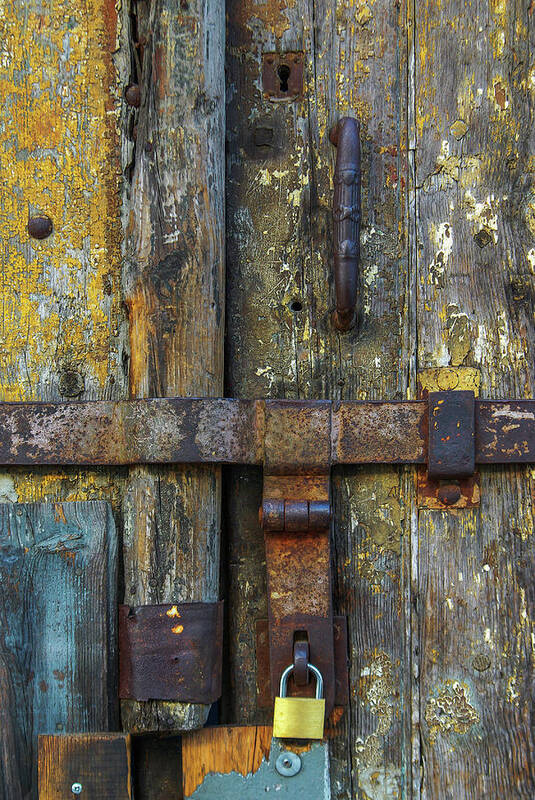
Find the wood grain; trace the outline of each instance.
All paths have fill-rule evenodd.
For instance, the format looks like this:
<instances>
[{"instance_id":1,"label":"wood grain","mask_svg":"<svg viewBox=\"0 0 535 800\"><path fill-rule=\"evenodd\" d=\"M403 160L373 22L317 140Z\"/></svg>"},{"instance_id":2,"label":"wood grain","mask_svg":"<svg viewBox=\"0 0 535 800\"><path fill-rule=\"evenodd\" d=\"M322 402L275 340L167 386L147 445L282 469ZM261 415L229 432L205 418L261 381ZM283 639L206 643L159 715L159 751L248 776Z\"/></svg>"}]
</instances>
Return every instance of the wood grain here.
<instances>
[{"instance_id":1,"label":"wood grain","mask_svg":"<svg viewBox=\"0 0 535 800\"><path fill-rule=\"evenodd\" d=\"M532 397L535 385L533 307L534 288L533 159L534 131L532 110L534 30L527 3L508 0L499 3L473 2L468 13L465 2L448 3L447 20L439 2L419 3L414 19L416 38L411 98L414 105L415 176L412 188L416 229L413 252L417 284L418 367L467 366L481 370L481 397ZM422 511L413 532L413 581L421 629L414 631L414 649L419 648L420 701L419 705L422 773L421 797L427 800L492 797L532 798L535 794L535 776L532 713L533 654L529 631L533 623L533 470L518 468L481 469L481 509L447 513Z\"/></svg>"},{"instance_id":2,"label":"wood grain","mask_svg":"<svg viewBox=\"0 0 535 800\"><path fill-rule=\"evenodd\" d=\"M109 503L91 502L47 504L0 504L0 674L0 798L32 800L37 796L37 734L45 733L97 731L117 726L115 621L117 596L117 545L115 529Z\"/></svg>"},{"instance_id":3,"label":"wood grain","mask_svg":"<svg viewBox=\"0 0 535 800\"><path fill-rule=\"evenodd\" d=\"M164 735L160 736L153 735L146 735L132 736L133 772L133 792L135 800L182 800L183 796L182 788L181 737Z\"/></svg>"},{"instance_id":4,"label":"wood grain","mask_svg":"<svg viewBox=\"0 0 535 800\"><path fill-rule=\"evenodd\" d=\"M271 726L246 726L242 727L221 726L207 729L183 736L182 748L183 790L185 799L190 797L209 773L228 774L235 771L244 776L250 775L258 770L263 760L268 760L271 746L272 730Z\"/></svg>"},{"instance_id":5,"label":"wood grain","mask_svg":"<svg viewBox=\"0 0 535 800\"><path fill-rule=\"evenodd\" d=\"M407 284L406 257L406 40L404 6L388 2L311 3L306 0L253 4L236 1L228 4L227 77L227 314L226 391L229 395L345 399L393 399L405 397L409 351L410 317L404 316ZM400 693L404 633L402 599L402 532L406 517L398 470L336 470L334 481L336 519L333 543L335 611L349 614L352 700L331 748L333 798L396 797L402 792L402 728L410 723L410 703L403 703ZM256 708L255 619L266 615L264 553L256 513L262 496L259 472L239 469L228 472L228 591L234 614L229 623L229 685L224 718L232 722L248 723L270 717ZM328 139L329 127L344 115L359 116L362 128L363 216L362 238L361 327L339 336L330 322L333 306L331 208L335 151ZM304 51L305 91L302 101L271 103L263 97L260 84L262 52Z\"/></svg>"},{"instance_id":6,"label":"wood grain","mask_svg":"<svg viewBox=\"0 0 535 800\"><path fill-rule=\"evenodd\" d=\"M79 783L82 788L80 796L88 800L102 800L106 798L117 800L131 800L131 745L130 736L118 733L98 733L94 734L62 735L58 736L46 735L39 736L39 800L55 800L76 797L71 790L74 783Z\"/></svg>"},{"instance_id":7,"label":"wood grain","mask_svg":"<svg viewBox=\"0 0 535 800\"><path fill-rule=\"evenodd\" d=\"M125 186L126 254L123 282L129 323L130 397L222 395L224 303L224 136L223 6L217 1L185 3L179 7L169 0L137 5L134 34L139 60L136 67L141 96L130 183ZM207 467L147 469L132 469L123 498L124 526L125 602L131 605L170 602L218 600L219 583L220 469ZM161 702L141 703L122 702L123 724L128 731L177 730L202 726L208 712L207 706Z\"/></svg>"}]
</instances>

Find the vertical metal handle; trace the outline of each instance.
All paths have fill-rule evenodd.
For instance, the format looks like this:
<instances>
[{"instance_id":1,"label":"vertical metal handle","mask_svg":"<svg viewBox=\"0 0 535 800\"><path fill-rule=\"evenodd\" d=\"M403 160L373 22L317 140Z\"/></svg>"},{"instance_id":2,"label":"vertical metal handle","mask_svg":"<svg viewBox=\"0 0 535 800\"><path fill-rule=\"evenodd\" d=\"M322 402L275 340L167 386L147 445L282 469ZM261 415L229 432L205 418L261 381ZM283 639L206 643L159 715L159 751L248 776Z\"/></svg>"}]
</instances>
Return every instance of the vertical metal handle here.
<instances>
[{"instance_id":1,"label":"vertical metal handle","mask_svg":"<svg viewBox=\"0 0 535 800\"><path fill-rule=\"evenodd\" d=\"M338 148L334 176L334 193L333 206L334 272L336 305L333 319L335 327L341 331L347 331L356 323L356 310L358 279L358 271L360 256L360 136L360 126L356 119L344 117L331 129L329 139Z\"/></svg>"}]
</instances>

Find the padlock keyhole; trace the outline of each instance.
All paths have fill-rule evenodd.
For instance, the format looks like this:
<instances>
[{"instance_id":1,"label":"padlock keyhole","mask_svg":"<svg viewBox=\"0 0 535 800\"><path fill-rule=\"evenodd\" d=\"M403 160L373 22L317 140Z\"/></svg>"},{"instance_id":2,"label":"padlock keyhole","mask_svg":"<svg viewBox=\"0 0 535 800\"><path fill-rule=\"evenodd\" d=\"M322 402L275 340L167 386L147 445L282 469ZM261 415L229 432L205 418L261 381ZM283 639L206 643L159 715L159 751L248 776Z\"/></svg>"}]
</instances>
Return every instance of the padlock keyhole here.
<instances>
[{"instance_id":1,"label":"padlock keyhole","mask_svg":"<svg viewBox=\"0 0 535 800\"><path fill-rule=\"evenodd\" d=\"M288 85L288 81L290 74L290 68L286 64L282 64L278 67L277 71L280 81L280 92L287 92L289 89Z\"/></svg>"}]
</instances>

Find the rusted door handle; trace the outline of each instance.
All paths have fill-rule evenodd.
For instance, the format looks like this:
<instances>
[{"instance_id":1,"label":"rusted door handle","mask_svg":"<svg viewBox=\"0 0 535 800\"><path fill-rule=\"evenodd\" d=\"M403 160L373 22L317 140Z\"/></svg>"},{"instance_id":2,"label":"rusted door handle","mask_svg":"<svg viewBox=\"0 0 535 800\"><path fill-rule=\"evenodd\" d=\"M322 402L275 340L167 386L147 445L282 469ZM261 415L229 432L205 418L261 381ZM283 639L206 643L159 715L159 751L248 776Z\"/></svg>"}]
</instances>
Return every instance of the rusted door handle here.
<instances>
[{"instance_id":1,"label":"rusted door handle","mask_svg":"<svg viewBox=\"0 0 535 800\"><path fill-rule=\"evenodd\" d=\"M356 119L344 117L330 130L330 141L338 148L334 176L334 193L333 206L334 272L336 305L333 319L335 327L341 331L347 331L356 323L356 310L358 279L358 269L360 256L360 126Z\"/></svg>"}]
</instances>

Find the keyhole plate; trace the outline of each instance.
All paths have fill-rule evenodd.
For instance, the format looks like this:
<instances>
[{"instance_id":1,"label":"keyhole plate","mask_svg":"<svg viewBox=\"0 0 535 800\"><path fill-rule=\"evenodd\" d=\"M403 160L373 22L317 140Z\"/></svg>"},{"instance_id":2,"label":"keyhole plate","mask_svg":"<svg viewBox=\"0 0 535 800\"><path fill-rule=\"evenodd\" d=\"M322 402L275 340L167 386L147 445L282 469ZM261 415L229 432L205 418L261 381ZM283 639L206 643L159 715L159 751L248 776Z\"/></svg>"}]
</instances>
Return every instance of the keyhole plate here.
<instances>
[{"instance_id":1,"label":"keyhole plate","mask_svg":"<svg viewBox=\"0 0 535 800\"><path fill-rule=\"evenodd\" d=\"M303 94L303 82L304 52L288 52L286 53L263 53L262 77L264 97L272 102L287 101L293 101L300 98Z\"/></svg>"}]
</instances>

